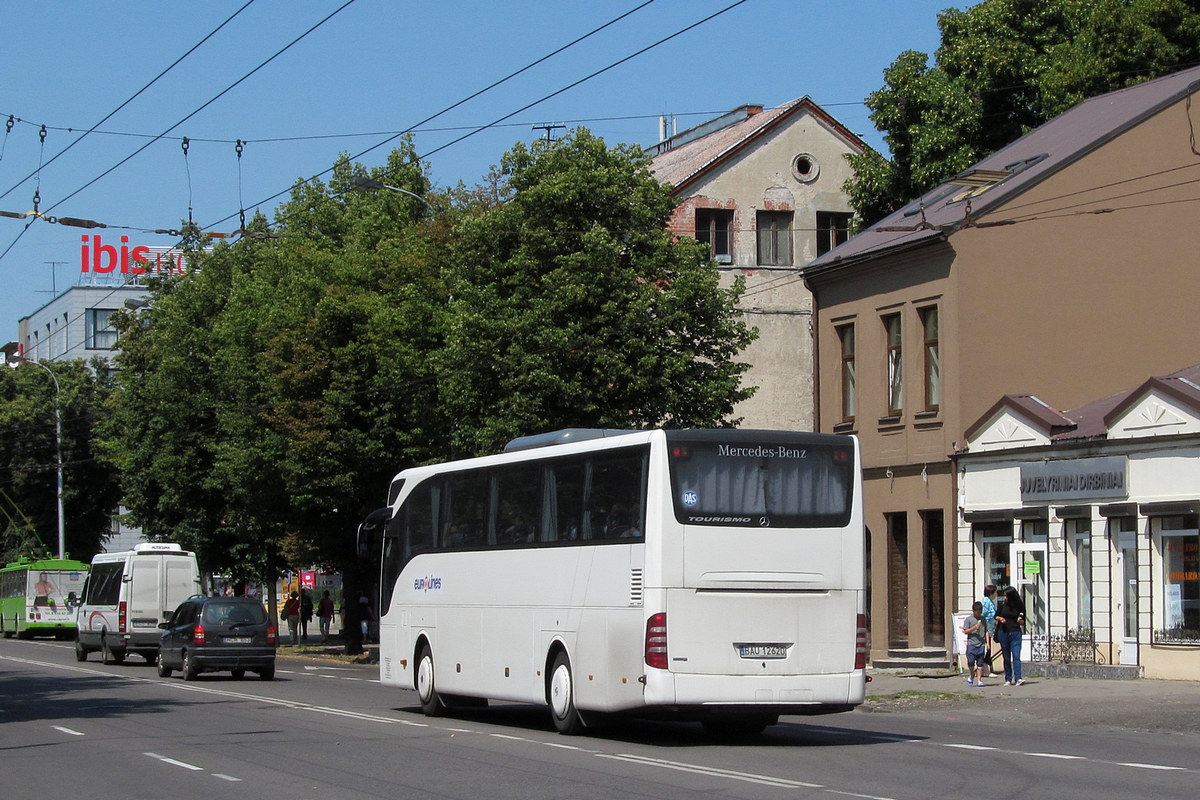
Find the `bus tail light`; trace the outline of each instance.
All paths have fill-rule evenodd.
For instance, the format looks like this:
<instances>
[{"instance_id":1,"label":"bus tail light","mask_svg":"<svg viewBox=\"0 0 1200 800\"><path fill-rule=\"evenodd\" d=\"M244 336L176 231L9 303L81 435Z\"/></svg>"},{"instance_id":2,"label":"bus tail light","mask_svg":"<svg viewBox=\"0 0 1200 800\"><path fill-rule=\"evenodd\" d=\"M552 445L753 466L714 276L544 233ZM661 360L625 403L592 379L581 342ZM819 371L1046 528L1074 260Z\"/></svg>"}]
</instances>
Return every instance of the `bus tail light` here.
<instances>
[{"instance_id":1,"label":"bus tail light","mask_svg":"<svg viewBox=\"0 0 1200 800\"><path fill-rule=\"evenodd\" d=\"M203 626L198 622L194 627L192 633L192 642L196 645L204 645L206 642L206 634Z\"/></svg>"},{"instance_id":2,"label":"bus tail light","mask_svg":"<svg viewBox=\"0 0 1200 800\"><path fill-rule=\"evenodd\" d=\"M866 669L867 649L867 629L866 616L858 613L857 618L856 647L854 670Z\"/></svg>"},{"instance_id":3,"label":"bus tail light","mask_svg":"<svg viewBox=\"0 0 1200 800\"><path fill-rule=\"evenodd\" d=\"M127 605L126 601L122 601L119 603L118 614L118 632L125 633L127 629Z\"/></svg>"},{"instance_id":4,"label":"bus tail light","mask_svg":"<svg viewBox=\"0 0 1200 800\"><path fill-rule=\"evenodd\" d=\"M666 630L666 617L665 612L660 612L653 615L647 620L645 642L645 664L651 668L668 669L667 635Z\"/></svg>"}]
</instances>

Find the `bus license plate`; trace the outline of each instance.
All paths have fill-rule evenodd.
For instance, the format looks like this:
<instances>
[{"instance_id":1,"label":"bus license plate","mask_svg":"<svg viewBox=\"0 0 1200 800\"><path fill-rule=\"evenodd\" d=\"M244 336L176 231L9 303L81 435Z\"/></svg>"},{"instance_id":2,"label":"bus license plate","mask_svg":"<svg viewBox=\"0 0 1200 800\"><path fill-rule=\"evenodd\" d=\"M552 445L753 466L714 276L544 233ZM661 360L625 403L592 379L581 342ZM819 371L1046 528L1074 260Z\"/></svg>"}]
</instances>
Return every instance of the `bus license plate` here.
<instances>
[{"instance_id":1,"label":"bus license plate","mask_svg":"<svg viewBox=\"0 0 1200 800\"><path fill-rule=\"evenodd\" d=\"M224 641L227 644L248 644L252 643L253 639L252 637L241 636L243 637L234 636L236 637L225 637Z\"/></svg>"},{"instance_id":2,"label":"bus license plate","mask_svg":"<svg viewBox=\"0 0 1200 800\"><path fill-rule=\"evenodd\" d=\"M780 644L746 644L744 645L739 645L739 651L740 657L745 658L783 659L787 657L787 646Z\"/></svg>"}]
</instances>

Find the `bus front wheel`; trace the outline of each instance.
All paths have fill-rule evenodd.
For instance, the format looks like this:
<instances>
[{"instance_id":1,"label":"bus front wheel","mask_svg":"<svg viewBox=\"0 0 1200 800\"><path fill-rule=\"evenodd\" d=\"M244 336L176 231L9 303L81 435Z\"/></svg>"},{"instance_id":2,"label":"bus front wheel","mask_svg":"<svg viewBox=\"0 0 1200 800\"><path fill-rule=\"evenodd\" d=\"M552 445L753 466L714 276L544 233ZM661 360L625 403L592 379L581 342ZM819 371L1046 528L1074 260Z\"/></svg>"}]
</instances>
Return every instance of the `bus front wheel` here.
<instances>
[{"instance_id":1,"label":"bus front wheel","mask_svg":"<svg viewBox=\"0 0 1200 800\"><path fill-rule=\"evenodd\" d=\"M565 652L559 652L555 657L550 675L549 699L554 723L559 733L566 735L574 735L580 733L584 727L583 722L574 700L573 675L569 659Z\"/></svg>"},{"instance_id":2,"label":"bus front wheel","mask_svg":"<svg viewBox=\"0 0 1200 800\"><path fill-rule=\"evenodd\" d=\"M431 650L428 644L422 644L417 658L416 675L416 686L423 713L428 716L440 716L444 713L445 708L438 694L435 683L435 671Z\"/></svg>"}]
</instances>

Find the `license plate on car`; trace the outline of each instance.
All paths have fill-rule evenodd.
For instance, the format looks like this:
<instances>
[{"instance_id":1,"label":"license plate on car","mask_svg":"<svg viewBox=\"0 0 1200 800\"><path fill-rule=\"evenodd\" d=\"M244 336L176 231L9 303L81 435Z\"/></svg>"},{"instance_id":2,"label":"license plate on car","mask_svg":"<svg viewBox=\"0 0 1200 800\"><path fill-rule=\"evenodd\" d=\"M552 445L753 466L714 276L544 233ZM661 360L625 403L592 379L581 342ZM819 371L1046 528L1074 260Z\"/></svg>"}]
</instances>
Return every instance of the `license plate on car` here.
<instances>
[{"instance_id":1,"label":"license plate on car","mask_svg":"<svg viewBox=\"0 0 1200 800\"><path fill-rule=\"evenodd\" d=\"M788 646L781 644L744 644L738 646L739 654L741 658L751 658L782 659L787 657Z\"/></svg>"},{"instance_id":2,"label":"license plate on car","mask_svg":"<svg viewBox=\"0 0 1200 800\"><path fill-rule=\"evenodd\" d=\"M232 637L225 637L224 641L227 644L251 644L253 641L253 637L241 636L236 636Z\"/></svg>"}]
</instances>

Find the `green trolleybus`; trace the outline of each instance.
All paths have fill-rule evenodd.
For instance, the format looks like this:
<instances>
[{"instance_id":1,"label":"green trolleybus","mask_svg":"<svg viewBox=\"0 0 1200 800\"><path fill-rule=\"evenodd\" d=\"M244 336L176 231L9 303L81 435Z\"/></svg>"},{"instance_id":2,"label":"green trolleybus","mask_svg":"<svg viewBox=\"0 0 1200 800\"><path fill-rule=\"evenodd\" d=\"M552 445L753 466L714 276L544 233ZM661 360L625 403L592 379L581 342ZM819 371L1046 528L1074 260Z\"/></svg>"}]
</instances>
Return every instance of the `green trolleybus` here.
<instances>
[{"instance_id":1,"label":"green trolleybus","mask_svg":"<svg viewBox=\"0 0 1200 800\"><path fill-rule=\"evenodd\" d=\"M72 560L51 558L32 561L24 557L0 569L0 630L7 639L15 634L25 639L37 635L52 635L60 639L73 639L76 631L75 608L82 596L82 590L89 568L86 563Z\"/></svg>"}]
</instances>

